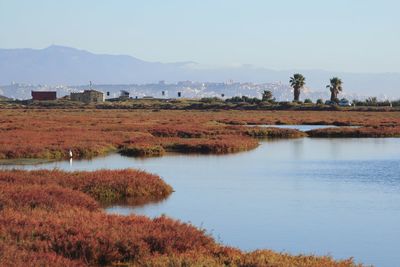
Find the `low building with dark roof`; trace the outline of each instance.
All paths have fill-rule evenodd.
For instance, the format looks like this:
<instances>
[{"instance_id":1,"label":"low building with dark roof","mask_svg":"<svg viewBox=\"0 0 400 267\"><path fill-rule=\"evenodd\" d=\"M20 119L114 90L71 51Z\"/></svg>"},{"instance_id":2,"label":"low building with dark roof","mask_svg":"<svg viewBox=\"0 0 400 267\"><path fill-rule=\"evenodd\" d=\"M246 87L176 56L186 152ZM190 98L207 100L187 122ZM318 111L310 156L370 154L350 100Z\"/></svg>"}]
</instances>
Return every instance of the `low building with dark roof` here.
<instances>
[{"instance_id":1,"label":"low building with dark roof","mask_svg":"<svg viewBox=\"0 0 400 267\"><path fill-rule=\"evenodd\" d=\"M33 100L37 100L41 101L48 100L56 100L57 98L57 92L55 91L31 91L32 99Z\"/></svg>"},{"instance_id":2,"label":"low building with dark roof","mask_svg":"<svg viewBox=\"0 0 400 267\"><path fill-rule=\"evenodd\" d=\"M119 99L124 100L130 99L129 98L130 93L129 92L125 90L121 90L120 93Z\"/></svg>"}]
</instances>

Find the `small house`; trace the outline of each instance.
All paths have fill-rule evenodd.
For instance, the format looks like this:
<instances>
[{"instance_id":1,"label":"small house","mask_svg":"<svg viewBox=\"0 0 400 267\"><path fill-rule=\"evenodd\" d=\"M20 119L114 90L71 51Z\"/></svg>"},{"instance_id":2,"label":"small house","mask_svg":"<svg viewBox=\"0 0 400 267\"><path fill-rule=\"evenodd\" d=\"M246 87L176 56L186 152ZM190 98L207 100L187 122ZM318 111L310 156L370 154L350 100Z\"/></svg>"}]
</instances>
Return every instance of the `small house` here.
<instances>
[{"instance_id":1,"label":"small house","mask_svg":"<svg viewBox=\"0 0 400 267\"><path fill-rule=\"evenodd\" d=\"M48 100L56 100L57 98L57 92L55 91L31 91L32 99L33 100L45 101Z\"/></svg>"},{"instance_id":2,"label":"small house","mask_svg":"<svg viewBox=\"0 0 400 267\"><path fill-rule=\"evenodd\" d=\"M96 90L90 89L92 90L84 90L84 92L80 92L72 93L70 95L70 99L73 101L77 101L87 103L99 103L104 102L104 93Z\"/></svg>"}]
</instances>

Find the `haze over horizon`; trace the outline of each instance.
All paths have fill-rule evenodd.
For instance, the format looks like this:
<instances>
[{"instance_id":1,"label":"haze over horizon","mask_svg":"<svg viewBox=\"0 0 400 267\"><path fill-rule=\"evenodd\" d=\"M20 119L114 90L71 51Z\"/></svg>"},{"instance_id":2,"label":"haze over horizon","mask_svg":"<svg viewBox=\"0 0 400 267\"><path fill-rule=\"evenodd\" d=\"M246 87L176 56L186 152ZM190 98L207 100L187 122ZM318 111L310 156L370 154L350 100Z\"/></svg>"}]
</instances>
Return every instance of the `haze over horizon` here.
<instances>
[{"instance_id":1,"label":"haze over horizon","mask_svg":"<svg viewBox=\"0 0 400 267\"><path fill-rule=\"evenodd\" d=\"M360 73L400 73L400 32L398 28L400 17L396 15L400 7L400 3L394 0L374 1L370 0L364 1L358 0L350 1L340 0L329 4L314 0L302 1L286 0L272 3L267 1L232 1L226 0L214 1L208 0L199 2L178 0L164 1L149 0L144 2L120 0L111 2L105 1L52 1L48 0L28 1L19 0L15 1L0 0L0 35L3 36L0 48L28 48L41 49L53 44L77 48L100 54L123 54L133 56L149 62L172 62L193 61L208 68L231 67L246 65L277 70L290 70L297 69Z\"/></svg>"},{"instance_id":2,"label":"haze over horizon","mask_svg":"<svg viewBox=\"0 0 400 267\"><path fill-rule=\"evenodd\" d=\"M399 99L400 73L358 73L332 72L320 70L287 70L279 71L263 68L256 68L248 65L220 68L207 68L192 62L162 63L145 61L131 56L121 55L96 54L85 50L81 50L70 47L52 45L43 49L0 49L0 95L16 98L25 98L30 96L26 86L34 86L30 89L59 89L64 88L64 93L69 90L66 86L75 86L88 84L89 80L98 85L106 85L107 90L115 85L147 85L147 89L143 92L143 87L137 87L141 94L146 93L148 88L152 93L154 88L153 84L162 81L174 84L180 81L192 81L200 83L188 85L191 91L197 91L199 84L206 82L220 83L233 81L243 83L244 88L238 91L234 88L225 94L260 94L259 88L280 88L286 89L275 93L287 98L285 90L290 90L288 79L295 72L299 72L306 76L306 84L305 89L320 93L313 98L327 94L326 85L331 77L338 76L344 80L344 95L353 99L364 98L368 96L377 96L381 99ZM200 91L192 96L197 97L204 88L200 86ZM249 90L248 85L250 81L250 87L257 90ZM205 94L214 93L206 90ZM125 89L134 88L131 86L125 87ZM263 84L261 87L255 84Z\"/></svg>"},{"instance_id":3,"label":"haze over horizon","mask_svg":"<svg viewBox=\"0 0 400 267\"><path fill-rule=\"evenodd\" d=\"M342 72L352 74L369 74L367 73L376 74L400 74L400 71L365 72L361 71L348 71L334 70L330 70L319 68L283 68L281 69L258 66L251 64L247 64L237 63L229 65L214 65L204 64L188 59L189 60L175 61L165 62L158 60L148 61L148 63L175 64L181 64L189 66L195 69L206 69L210 70L215 69L215 70L228 68L232 69L245 67L244 68L264 69L274 71L289 71L293 72L300 71L319 71L339 73ZM135 55L120 53L96 53L90 50L77 47L71 47L66 45L53 43L43 47L36 48L28 47L6 48L0 47L0 50L30 50L37 51L49 49L54 48L61 48L77 50L101 56L116 56L131 57L139 60L144 61L143 59Z\"/></svg>"}]
</instances>

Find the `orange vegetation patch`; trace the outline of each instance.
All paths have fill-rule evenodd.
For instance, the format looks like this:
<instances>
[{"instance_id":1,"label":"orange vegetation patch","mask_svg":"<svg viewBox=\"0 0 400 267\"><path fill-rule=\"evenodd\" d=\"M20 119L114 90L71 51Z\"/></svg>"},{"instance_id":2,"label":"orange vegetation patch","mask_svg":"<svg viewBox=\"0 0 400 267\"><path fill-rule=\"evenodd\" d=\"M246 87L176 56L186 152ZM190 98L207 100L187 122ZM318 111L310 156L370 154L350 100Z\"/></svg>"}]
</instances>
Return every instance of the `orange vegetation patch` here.
<instances>
[{"instance_id":1,"label":"orange vegetation patch","mask_svg":"<svg viewBox=\"0 0 400 267\"><path fill-rule=\"evenodd\" d=\"M112 265L135 266L283 266L356 266L352 260L335 261L330 257L304 256L296 256L264 250L248 253L216 243L211 236L191 225L165 217L150 219L143 216L126 216L108 215L101 210L96 200L103 200L103 196L111 194L114 201L129 197L139 198L146 196L146 201L153 201L154 197L167 196L172 190L157 176L134 170L83 172L39 171L14 171L0 171L0 266L92 266L97 265L108 266Z\"/></svg>"},{"instance_id":2,"label":"orange vegetation patch","mask_svg":"<svg viewBox=\"0 0 400 267\"><path fill-rule=\"evenodd\" d=\"M219 112L226 116L219 116L218 121L220 122L234 124L266 124L271 125L290 124L299 125L303 124L314 125L325 125L348 126L354 125L357 126L389 126L400 125L400 112L378 112L370 111L366 112L352 111L244 111L240 112L229 111L225 112ZM228 116L233 114L235 116Z\"/></svg>"},{"instance_id":3,"label":"orange vegetation patch","mask_svg":"<svg viewBox=\"0 0 400 267\"><path fill-rule=\"evenodd\" d=\"M172 193L172 188L163 181L159 176L136 170L128 169L123 170L102 170L91 172L67 172L56 170L46 170L32 171L28 172L19 170L7 171L0 171L0 183L2 191L0 199L5 201L0 203L4 207L8 202L12 207L24 205L31 207L41 206L50 207L56 204L69 205L94 210L97 204L95 201L103 202L109 202L126 201L134 203L143 201L147 202L160 200L165 198Z\"/></svg>"},{"instance_id":4,"label":"orange vegetation patch","mask_svg":"<svg viewBox=\"0 0 400 267\"><path fill-rule=\"evenodd\" d=\"M230 153L248 150L252 149L258 146L258 141L254 139L237 136L220 136L211 138L184 139L170 138L165 140L164 145L167 150L185 153L190 153L194 152L199 153L214 153L212 154Z\"/></svg>"},{"instance_id":5,"label":"orange vegetation patch","mask_svg":"<svg viewBox=\"0 0 400 267\"><path fill-rule=\"evenodd\" d=\"M386 137L400 137L400 126L375 126L371 127L351 128L335 128L317 129L306 132L311 137L324 137L335 138L354 138L369 137L373 138Z\"/></svg>"},{"instance_id":6,"label":"orange vegetation patch","mask_svg":"<svg viewBox=\"0 0 400 267\"><path fill-rule=\"evenodd\" d=\"M170 150L184 152L219 153L227 153L250 149L257 146L257 138L291 138L305 136L297 130L279 129L264 129L248 127L245 125L276 124L322 124L371 126L376 127L392 127L391 131L395 134L399 133L400 117L400 112L366 112L344 111L237 111L231 110L214 112L210 111L181 111L163 110L155 113L150 110L104 110L88 109L84 110L32 109L0 110L0 159L30 158L59 159L68 158L70 149L76 158L88 158L115 151L134 156L159 156Z\"/></svg>"}]
</instances>

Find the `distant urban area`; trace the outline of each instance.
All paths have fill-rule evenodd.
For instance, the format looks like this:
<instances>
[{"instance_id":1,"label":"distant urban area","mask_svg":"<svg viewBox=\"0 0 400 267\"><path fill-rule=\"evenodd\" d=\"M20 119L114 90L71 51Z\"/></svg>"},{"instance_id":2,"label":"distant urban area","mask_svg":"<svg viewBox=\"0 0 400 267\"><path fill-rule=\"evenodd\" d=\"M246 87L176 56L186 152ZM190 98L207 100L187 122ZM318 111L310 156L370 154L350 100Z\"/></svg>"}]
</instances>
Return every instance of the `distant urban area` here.
<instances>
[{"instance_id":1,"label":"distant urban area","mask_svg":"<svg viewBox=\"0 0 400 267\"><path fill-rule=\"evenodd\" d=\"M267 90L271 92L276 101L291 101L293 98L293 88L289 85L278 82L274 83L252 83L250 82L244 83L232 81L222 82L205 82L183 81L175 83L167 83L164 80L157 83L141 84L127 84L111 85L103 84L83 85L76 86L58 85L38 85L18 83L13 83L9 85L0 86L0 95L8 98L20 100L32 99L31 91L55 91L58 98L69 96L73 93L77 93L93 89L103 92L105 99L119 98L122 92L128 93L130 98L204 98L208 97L229 98L237 96L241 97L244 96L254 98L262 98L263 92ZM302 91L300 98L304 101L306 99L310 99L314 101L318 99L329 99L330 94L329 90L323 91L312 90L306 87ZM362 100L368 97L354 94L347 94L344 91L340 96L351 100L358 99ZM377 96L381 100L386 100L386 96Z\"/></svg>"}]
</instances>

